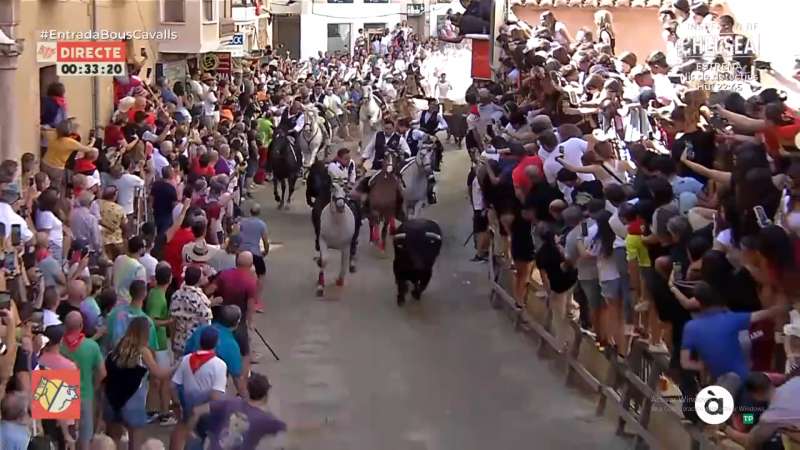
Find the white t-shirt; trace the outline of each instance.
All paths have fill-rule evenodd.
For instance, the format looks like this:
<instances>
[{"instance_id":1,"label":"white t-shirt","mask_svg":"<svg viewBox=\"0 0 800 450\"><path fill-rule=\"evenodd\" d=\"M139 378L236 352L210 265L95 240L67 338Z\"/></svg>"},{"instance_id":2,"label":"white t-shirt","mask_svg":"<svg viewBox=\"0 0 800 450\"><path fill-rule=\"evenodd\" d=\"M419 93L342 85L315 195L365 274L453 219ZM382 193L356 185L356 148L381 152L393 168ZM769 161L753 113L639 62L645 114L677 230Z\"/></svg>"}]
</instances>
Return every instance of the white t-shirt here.
<instances>
[{"instance_id":1,"label":"white t-shirt","mask_svg":"<svg viewBox=\"0 0 800 450\"><path fill-rule=\"evenodd\" d=\"M9 237L11 233L11 227L14 225L20 225L21 234L21 241L26 242L33 238L33 233L29 228L26 220L17 214L9 204L0 202L0 222L5 225L5 237Z\"/></svg>"},{"instance_id":2,"label":"white t-shirt","mask_svg":"<svg viewBox=\"0 0 800 450\"><path fill-rule=\"evenodd\" d=\"M118 179L112 181L112 184L116 186L118 190L118 195L117 202L123 209L126 215L134 213L134 201L135 187L144 187L144 181L139 177L133 174L125 173Z\"/></svg>"},{"instance_id":3,"label":"white t-shirt","mask_svg":"<svg viewBox=\"0 0 800 450\"><path fill-rule=\"evenodd\" d=\"M192 355L184 355L179 365L172 378L173 383L183 386L184 392L190 395L194 394L205 393L213 390L225 394L227 381L227 365L223 360L216 356L210 359L193 372L189 362Z\"/></svg>"},{"instance_id":4,"label":"white t-shirt","mask_svg":"<svg viewBox=\"0 0 800 450\"><path fill-rule=\"evenodd\" d=\"M170 165L170 163L166 157L159 152L161 151L155 151L152 156L154 172L155 172L155 178L158 179L162 178L162 169L165 167Z\"/></svg>"},{"instance_id":5,"label":"white t-shirt","mask_svg":"<svg viewBox=\"0 0 800 450\"><path fill-rule=\"evenodd\" d=\"M438 82L437 82L436 86L438 94L439 99L446 99L449 93L452 88L452 86L449 81L441 82L442 81Z\"/></svg>"},{"instance_id":6,"label":"white t-shirt","mask_svg":"<svg viewBox=\"0 0 800 450\"><path fill-rule=\"evenodd\" d=\"M44 309L42 317L42 329L45 329L50 326L59 325L62 323L55 311Z\"/></svg>"},{"instance_id":7,"label":"white t-shirt","mask_svg":"<svg viewBox=\"0 0 800 450\"><path fill-rule=\"evenodd\" d=\"M574 137L562 142L558 145L564 147L564 158L570 165L579 166L583 166L582 159L583 156L587 150L588 144L585 140ZM578 177L585 181L589 181L594 180L594 176L590 174L578 173ZM556 151L559 151L557 146Z\"/></svg>"},{"instance_id":8,"label":"white t-shirt","mask_svg":"<svg viewBox=\"0 0 800 450\"><path fill-rule=\"evenodd\" d=\"M154 279L158 260L149 253L145 253L144 255L138 258L139 263L144 266L146 275L148 280Z\"/></svg>"},{"instance_id":9,"label":"white t-shirt","mask_svg":"<svg viewBox=\"0 0 800 450\"><path fill-rule=\"evenodd\" d=\"M60 248L63 247L63 225L60 219L54 215L51 211L38 210L36 216L36 225L38 230L43 231L47 231L49 235L48 239L51 244Z\"/></svg>"},{"instance_id":10,"label":"white t-shirt","mask_svg":"<svg viewBox=\"0 0 800 450\"><path fill-rule=\"evenodd\" d=\"M616 261L613 255L607 257L602 251L602 246L601 241L597 237L599 231L597 225L593 225L589 227L587 239L586 237L585 242L590 242L589 252L597 258L597 265L599 281L612 281L620 278L620 274L617 267Z\"/></svg>"}]
</instances>

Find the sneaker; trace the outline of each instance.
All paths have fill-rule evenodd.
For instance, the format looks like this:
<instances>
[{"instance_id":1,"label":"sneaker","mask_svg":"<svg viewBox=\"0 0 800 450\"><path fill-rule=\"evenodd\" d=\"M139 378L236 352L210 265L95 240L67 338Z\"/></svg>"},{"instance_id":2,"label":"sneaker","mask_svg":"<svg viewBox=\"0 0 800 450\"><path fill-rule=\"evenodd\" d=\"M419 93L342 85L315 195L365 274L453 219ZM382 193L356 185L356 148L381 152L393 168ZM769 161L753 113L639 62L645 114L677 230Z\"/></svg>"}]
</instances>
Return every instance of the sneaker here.
<instances>
[{"instance_id":1,"label":"sneaker","mask_svg":"<svg viewBox=\"0 0 800 450\"><path fill-rule=\"evenodd\" d=\"M159 422L160 426L164 426L164 427L177 425L178 421L177 418L171 413L165 413L159 418Z\"/></svg>"},{"instance_id":2,"label":"sneaker","mask_svg":"<svg viewBox=\"0 0 800 450\"><path fill-rule=\"evenodd\" d=\"M475 254L470 260L472 262L488 262L488 257Z\"/></svg>"},{"instance_id":3,"label":"sneaker","mask_svg":"<svg viewBox=\"0 0 800 450\"><path fill-rule=\"evenodd\" d=\"M159 420L159 419L161 415L159 412L155 411L150 411L152 412L147 412L147 423L153 423Z\"/></svg>"}]
</instances>

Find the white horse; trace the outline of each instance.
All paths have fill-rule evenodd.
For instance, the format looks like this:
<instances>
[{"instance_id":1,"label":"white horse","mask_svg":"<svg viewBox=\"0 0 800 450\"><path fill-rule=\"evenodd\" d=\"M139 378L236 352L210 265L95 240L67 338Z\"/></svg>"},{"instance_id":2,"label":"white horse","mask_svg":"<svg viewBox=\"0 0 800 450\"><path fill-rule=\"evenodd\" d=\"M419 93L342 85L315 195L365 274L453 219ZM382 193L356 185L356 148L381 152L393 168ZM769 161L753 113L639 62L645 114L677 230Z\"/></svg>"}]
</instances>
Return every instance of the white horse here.
<instances>
[{"instance_id":1,"label":"white horse","mask_svg":"<svg viewBox=\"0 0 800 450\"><path fill-rule=\"evenodd\" d=\"M346 201L346 195L342 186L334 182L331 187L331 201L322 211L320 217L319 250L319 256L318 260L319 270L318 284L316 290L317 296L323 296L325 284L325 268L327 264L327 249L335 249L341 251L341 262L339 275L336 281L336 286L343 286L345 277L350 267L351 243L354 237L355 223L354 215Z\"/></svg>"},{"instance_id":2,"label":"white horse","mask_svg":"<svg viewBox=\"0 0 800 450\"><path fill-rule=\"evenodd\" d=\"M361 138L360 145L362 149L370 143L376 134L382 127L382 111L380 105L374 96L371 86L366 85L361 88L363 96L359 112L359 119L361 130Z\"/></svg>"},{"instance_id":3,"label":"white horse","mask_svg":"<svg viewBox=\"0 0 800 450\"><path fill-rule=\"evenodd\" d=\"M403 182L403 191L404 207L408 218L414 218L419 216L423 207L427 206L429 177L433 172L432 157L433 159L433 148L431 144L425 143L421 143L419 151L412 161L403 167L400 172Z\"/></svg>"},{"instance_id":4,"label":"white horse","mask_svg":"<svg viewBox=\"0 0 800 450\"><path fill-rule=\"evenodd\" d=\"M325 128L315 106L308 106L304 108L304 117L305 123L299 137L298 142L303 158L303 166L306 172L315 160L319 159L324 161L327 157L327 150L328 138L326 134Z\"/></svg>"}]
</instances>

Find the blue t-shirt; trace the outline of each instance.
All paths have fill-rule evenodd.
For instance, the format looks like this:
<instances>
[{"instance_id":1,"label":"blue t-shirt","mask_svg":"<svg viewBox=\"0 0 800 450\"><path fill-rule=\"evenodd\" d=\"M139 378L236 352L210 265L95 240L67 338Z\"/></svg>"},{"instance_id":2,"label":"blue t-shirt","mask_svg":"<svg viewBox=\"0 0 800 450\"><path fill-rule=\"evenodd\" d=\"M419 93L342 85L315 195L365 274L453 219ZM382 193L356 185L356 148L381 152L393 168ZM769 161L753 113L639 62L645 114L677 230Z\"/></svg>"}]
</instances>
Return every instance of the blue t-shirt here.
<instances>
[{"instance_id":1,"label":"blue t-shirt","mask_svg":"<svg viewBox=\"0 0 800 450\"><path fill-rule=\"evenodd\" d=\"M287 429L286 424L267 412L254 407L241 398L235 398L215 401L210 402L210 412L204 423L199 423L198 428L207 430L208 450L225 450L229 449L246 450L253 450L257 448L262 438L279 434Z\"/></svg>"},{"instance_id":2,"label":"blue t-shirt","mask_svg":"<svg viewBox=\"0 0 800 450\"><path fill-rule=\"evenodd\" d=\"M239 233L242 241L240 246L241 250L250 252L257 257L262 255L260 244L261 243L263 234L267 231L267 225L263 220L257 217L247 217L240 220Z\"/></svg>"},{"instance_id":3,"label":"blue t-shirt","mask_svg":"<svg viewBox=\"0 0 800 450\"><path fill-rule=\"evenodd\" d=\"M185 355L199 350L200 337L204 329L210 326L215 328L219 332L219 337L216 349L215 348L216 355L226 363L228 372L232 377L236 377L240 376L242 369L242 358L239 345L234 336L232 330L214 321L211 325L205 325L197 328L192 334L186 344L185 349Z\"/></svg>"},{"instance_id":4,"label":"blue t-shirt","mask_svg":"<svg viewBox=\"0 0 800 450\"><path fill-rule=\"evenodd\" d=\"M691 320L685 326L682 339L682 349L690 350L697 353L700 359L706 366L711 374L715 378L730 372L738 374L743 381L747 378L749 371L747 360L739 340L739 335L742 330L749 330L751 314L746 312L737 313L726 311L716 311L702 314Z\"/></svg>"}]
</instances>

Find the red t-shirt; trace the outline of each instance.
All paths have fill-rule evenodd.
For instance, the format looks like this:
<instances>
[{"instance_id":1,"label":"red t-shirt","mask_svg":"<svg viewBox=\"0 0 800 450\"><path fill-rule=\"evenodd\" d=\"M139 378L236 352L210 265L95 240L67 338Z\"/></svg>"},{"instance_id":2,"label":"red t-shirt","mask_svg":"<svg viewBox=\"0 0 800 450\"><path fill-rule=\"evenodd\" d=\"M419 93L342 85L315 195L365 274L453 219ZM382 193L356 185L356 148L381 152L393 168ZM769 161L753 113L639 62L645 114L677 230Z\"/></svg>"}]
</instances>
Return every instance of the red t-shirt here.
<instances>
[{"instance_id":1,"label":"red t-shirt","mask_svg":"<svg viewBox=\"0 0 800 450\"><path fill-rule=\"evenodd\" d=\"M765 145L769 155L776 159L781 157L779 150L782 145L794 146L794 141L795 137L800 131L800 118L789 108L784 109L784 115L794 122L786 125L774 126L765 129L762 133Z\"/></svg>"},{"instance_id":2,"label":"red t-shirt","mask_svg":"<svg viewBox=\"0 0 800 450\"><path fill-rule=\"evenodd\" d=\"M117 146L120 141L124 139L124 134L120 126L113 125L109 125L105 127L104 136L104 146Z\"/></svg>"},{"instance_id":3,"label":"red t-shirt","mask_svg":"<svg viewBox=\"0 0 800 450\"><path fill-rule=\"evenodd\" d=\"M248 303L249 299L255 299L257 294L257 279L255 274L249 271L237 268L233 268L224 271L216 276L214 283L217 287L216 294L223 298L223 304L239 306L243 314L247 311Z\"/></svg>"},{"instance_id":4,"label":"red t-shirt","mask_svg":"<svg viewBox=\"0 0 800 450\"><path fill-rule=\"evenodd\" d=\"M209 164L209 165L205 167L201 167L199 162L199 158L194 158L192 166L192 172L198 176L211 177L215 176L215 170L213 166Z\"/></svg>"},{"instance_id":5,"label":"red t-shirt","mask_svg":"<svg viewBox=\"0 0 800 450\"><path fill-rule=\"evenodd\" d=\"M525 173L526 168L535 164L539 169L540 173L544 174L543 163L539 157L534 155L535 156L527 156L521 159L512 172L512 181L515 188L522 189L525 193L529 192L532 186L531 180Z\"/></svg>"},{"instance_id":6,"label":"red t-shirt","mask_svg":"<svg viewBox=\"0 0 800 450\"><path fill-rule=\"evenodd\" d=\"M168 241L164 248L164 260L170 264L173 274L173 276L179 283L182 279L183 262L182 253L183 247L194 240L194 236L190 227L179 229L170 241Z\"/></svg>"}]
</instances>

